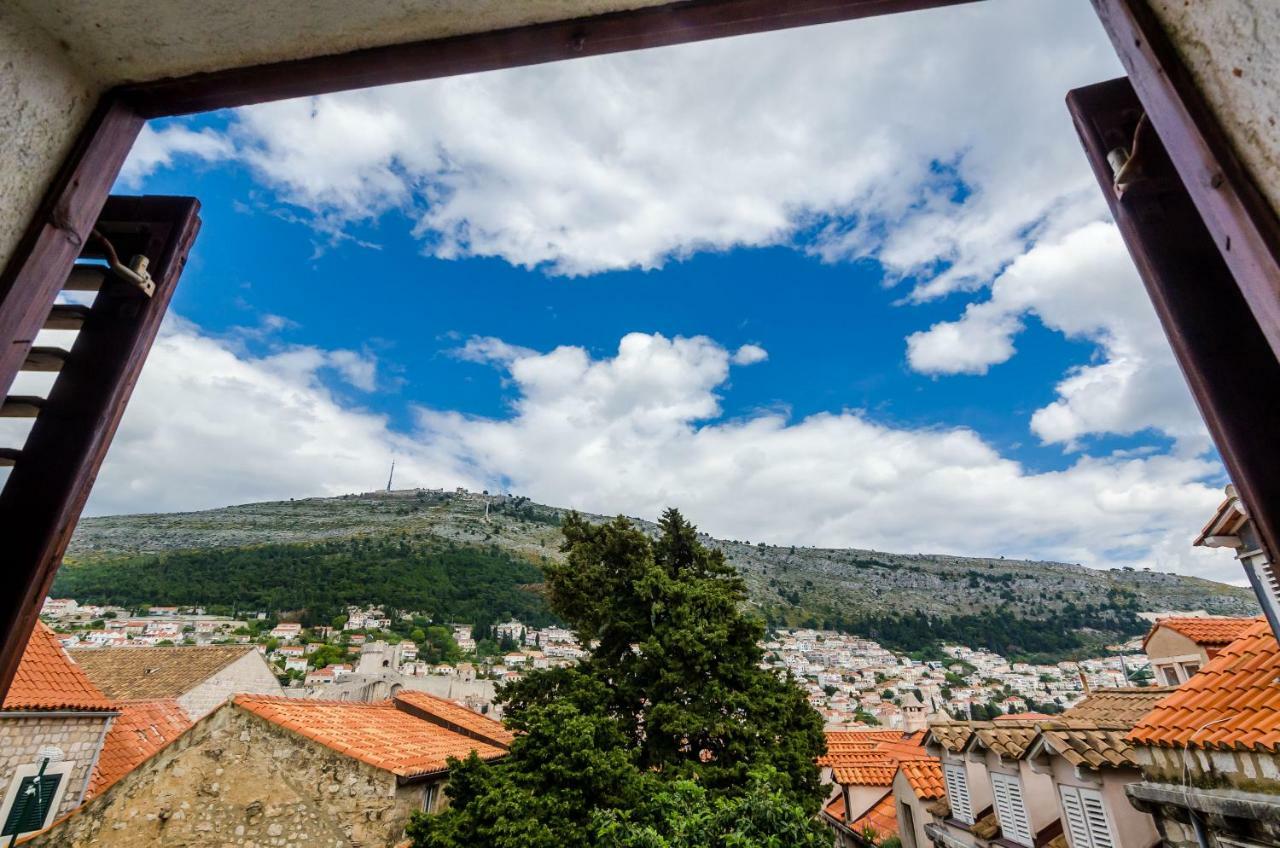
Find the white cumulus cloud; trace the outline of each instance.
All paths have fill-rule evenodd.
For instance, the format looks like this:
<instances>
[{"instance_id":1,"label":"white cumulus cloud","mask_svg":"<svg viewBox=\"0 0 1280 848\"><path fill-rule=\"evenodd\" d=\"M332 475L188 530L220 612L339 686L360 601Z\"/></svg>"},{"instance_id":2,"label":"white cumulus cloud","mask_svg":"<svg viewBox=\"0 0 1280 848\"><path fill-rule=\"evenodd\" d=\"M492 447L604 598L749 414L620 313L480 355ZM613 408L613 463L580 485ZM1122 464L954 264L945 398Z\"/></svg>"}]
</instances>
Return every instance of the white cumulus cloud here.
<instances>
[{"instance_id":1,"label":"white cumulus cloud","mask_svg":"<svg viewBox=\"0 0 1280 848\"><path fill-rule=\"evenodd\" d=\"M1113 225L1095 221L1056 239L1043 241L1012 263L994 282L988 299L970 304L958 320L939 323L908 338L908 361L915 370L936 374L981 373L1015 355L1015 338L1024 328L1024 316L1035 315L1046 326L1069 337L1090 340L1098 345L1101 361L1075 368L1057 384L1058 399L1032 416L1031 428L1044 442L1075 446L1084 436L1101 433L1132 434L1151 428L1178 440L1183 449L1197 452L1208 448L1207 433L1120 236Z\"/></svg>"}]
</instances>

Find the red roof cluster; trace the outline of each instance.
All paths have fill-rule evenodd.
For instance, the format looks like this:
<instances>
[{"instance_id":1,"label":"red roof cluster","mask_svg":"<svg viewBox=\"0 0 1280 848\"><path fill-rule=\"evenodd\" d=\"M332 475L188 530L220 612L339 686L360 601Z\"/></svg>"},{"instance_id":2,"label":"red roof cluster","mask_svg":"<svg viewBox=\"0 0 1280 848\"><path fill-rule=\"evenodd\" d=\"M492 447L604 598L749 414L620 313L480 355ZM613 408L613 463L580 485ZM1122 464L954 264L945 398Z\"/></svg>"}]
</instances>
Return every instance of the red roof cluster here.
<instances>
[{"instance_id":1,"label":"red roof cluster","mask_svg":"<svg viewBox=\"0 0 1280 848\"><path fill-rule=\"evenodd\" d=\"M1131 743L1165 747L1189 747L1280 752L1280 647L1266 620L1248 620L1241 636L1225 647L1196 674L1162 700L1134 726L1128 738Z\"/></svg>"},{"instance_id":2,"label":"red roof cluster","mask_svg":"<svg viewBox=\"0 0 1280 848\"><path fill-rule=\"evenodd\" d=\"M922 736L918 734L906 736L900 731L831 731L826 734L828 751L816 761L819 766L831 767L834 781L843 785L890 786L902 761L932 759L920 744Z\"/></svg>"},{"instance_id":3,"label":"red roof cluster","mask_svg":"<svg viewBox=\"0 0 1280 848\"><path fill-rule=\"evenodd\" d=\"M30 636L10 688L0 708L5 711L43 711L60 710L83 711L113 711L115 706L92 682L84 672L69 656L52 630L42 622L37 623Z\"/></svg>"},{"instance_id":4,"label":"red roof cluster","mask_svg":"<svg viewBox=\"0 0 1280 848\"><path fill-rule=\"evenodd\" d=\"M479 741L399 708L393 700L370 703L300 699L277 696L241 694L234 698L235 705L279 726L345 755L403 777L417 777L446 770L449 757L464 758L473 750L484 760L505 756L505 748Z\"/></svg>"}]
</instances>

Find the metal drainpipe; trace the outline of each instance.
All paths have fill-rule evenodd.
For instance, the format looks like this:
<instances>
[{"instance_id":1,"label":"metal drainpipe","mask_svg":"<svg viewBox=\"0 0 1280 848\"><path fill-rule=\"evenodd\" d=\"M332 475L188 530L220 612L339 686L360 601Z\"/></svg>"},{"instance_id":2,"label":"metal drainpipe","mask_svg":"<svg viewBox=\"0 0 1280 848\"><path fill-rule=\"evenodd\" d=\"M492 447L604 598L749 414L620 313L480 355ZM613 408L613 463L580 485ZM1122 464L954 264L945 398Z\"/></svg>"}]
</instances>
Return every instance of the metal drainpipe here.
<instances>
[{"instance_id":1,"label":"metal drainpipe","mask_svg":"<svg viewBox=\"0 0 1280 848\"><path fill-rule=\"evenodd\" d=\"M1189 810L1190 819L1198 846L1201 848L1211 848L1208 837L1208 834L1201 816L1194 810Z\"/></svg>"}]
</instances>

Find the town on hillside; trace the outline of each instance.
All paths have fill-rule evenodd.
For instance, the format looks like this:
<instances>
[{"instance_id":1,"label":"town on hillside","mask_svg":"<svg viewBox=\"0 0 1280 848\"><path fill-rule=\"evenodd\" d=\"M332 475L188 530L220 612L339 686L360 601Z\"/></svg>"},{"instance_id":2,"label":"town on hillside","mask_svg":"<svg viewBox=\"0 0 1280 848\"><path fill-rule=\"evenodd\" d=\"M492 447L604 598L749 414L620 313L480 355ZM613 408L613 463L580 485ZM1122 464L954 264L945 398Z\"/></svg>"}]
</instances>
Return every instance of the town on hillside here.
<instances>
[{"instance_id":1,"label":"town on hillside","mask_svg":"<svg viewBox=\"0 0 1280 848\"><path fill-rule=\"evenodd\" d=\"M304 626L261 610L220 617L201 609L157 605L130 609L48 597L0 716L0 733L24 794L6 794L5 835L31 835L30 845L91 845L140 815L158 824L148 832L157 839L177 821L197 832L234 836L237 844L397 844L418 814L447 809L451 757L501 763L516 737L503 723L498 687L550 669L571 669L599 646L563 626L534 627L513 619L493 623L435 622L409 611L354 605L327 626ZM817 816L838 848L1041 848L1191 846L1201 833L1273 835L1280 802L1263 790L1280 763L1271 723L1280 703L1272 689L1280 670L1280 647L1266 617L1216 617L1198 610L1151 614L1149 632L1102 658L1045 664L1010 661L990 651L949 644L912 656L848 634L809 629L768 629L758 645L760 669L797 685L825 728L825 751L816 760L827 797ZM271 785L287 774L307 777L287 791L245 803L233 787ZM1247 521L1231 492L1201 540L1225 522L1237 534Z\"/></svg>"}]
</instances>

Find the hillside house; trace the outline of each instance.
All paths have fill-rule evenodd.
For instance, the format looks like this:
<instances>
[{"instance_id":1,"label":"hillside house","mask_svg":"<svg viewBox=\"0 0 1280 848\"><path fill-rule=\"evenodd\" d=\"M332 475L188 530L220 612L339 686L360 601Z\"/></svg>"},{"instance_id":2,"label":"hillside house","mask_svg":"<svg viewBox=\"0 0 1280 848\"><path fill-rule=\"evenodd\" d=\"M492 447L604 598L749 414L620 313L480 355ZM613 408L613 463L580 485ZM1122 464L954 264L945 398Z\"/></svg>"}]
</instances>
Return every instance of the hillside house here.
<instances>
[{"instance_id":1,"label":"hillside house","mask_svg":"<svg viewBox=\"0 0 1280 848\"><path fill-rule=\"evenodd\" d=\"M437 812L448 802L442 791L448 777L447 757L465 757L473 751L485 761L504 757L511 735L497 723L450 703L416 692L412 700L398 698L375 703L321 701L243 694L212 712L29 845L68 848L86 846L193 845L216 844L393 846L401 842L410 816L417 811Z\"/></svg>"},{"instance_id":2,"label":"hillside house","mask_svg":"<svg viewBox=\"0 0 1280 848\"><path fill-rule=\"evenodd\" d=\"M1153 815L1162 844L1168 848L1199 848L1209 845L1231 848L1257 848L1280 844L1280 696L1280 648L1267 620L1253 621L1239 638L1215 654L1201 669L1142 718L1127 737L1141 768L1142 780L1126 787L1131 803Z\"/></svg>"},{"instance_id":3,"label":"hillside house","mask_svg":"<svg viewBox=\"0 0 1280 848\"><path fill-rule=\"evenodd\" d=\"M1158 619L1144 638L1142 646L1149 660L1157 685L1176 686L1186 682L1223 649L1240 636L1258 619L1204 616L1200 617L1170 617Z\"/></svg>"},{"instance_id":4,"label":"hillside house","mask_svg":"<svg viewBox=\"0 0 1280 848\"><path fill-rule=\"evenodd\" d=\"M295 640L301 637L302 624L283 622L277 624L269 633L270 637L278 640L287 641Z\"/></svg>"},{"instance_id":5,"label":"hillside house","mask_svg":"<svg viewBox=\"0 0 1280 848\"><path fill-rule=\"evenodd\" d=\"M189 647L100 648L74 651L74 657L89 677L109 698L121 700L144 700L175 699L191 721L197 721L237 693L283 695L279 682L264 658L251 646L193 646Z\"/></svg>"}]
</instances>

